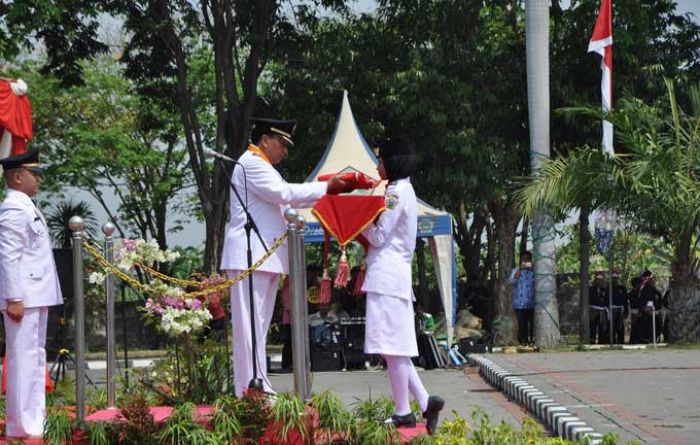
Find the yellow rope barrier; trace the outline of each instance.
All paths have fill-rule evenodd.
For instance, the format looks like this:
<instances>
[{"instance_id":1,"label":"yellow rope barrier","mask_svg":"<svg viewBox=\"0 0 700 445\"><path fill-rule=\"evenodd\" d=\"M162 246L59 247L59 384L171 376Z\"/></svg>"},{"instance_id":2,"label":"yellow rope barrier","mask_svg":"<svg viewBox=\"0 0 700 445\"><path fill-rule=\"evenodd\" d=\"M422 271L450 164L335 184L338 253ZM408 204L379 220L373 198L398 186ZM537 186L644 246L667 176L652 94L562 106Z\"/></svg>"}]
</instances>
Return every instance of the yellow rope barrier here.
<instances>
[{"instance_id":1,"label":"yellow rope barrier","mask_svg":"<svg viewBox=\"0 0 700 445\"><path fill-rule=\"evenodd\" d=\"M202 290L183 294L183 296L193 298L204 296L223 290L240 282L261 266L285 241L287 234L285 233L279 238L275 240L268 251L257 261L249 268L233 279L226 280L213 286L205 288ZM108 262L94 245L86 241L84 244L85 249L93 256L100 266L134 288L144 293L153 293L152 289ZM186 286L196 285L201 288L205 283L186 280L168 276L142 264L136 264L146 272L163 281Z\"/></svg>"}]
</instances>

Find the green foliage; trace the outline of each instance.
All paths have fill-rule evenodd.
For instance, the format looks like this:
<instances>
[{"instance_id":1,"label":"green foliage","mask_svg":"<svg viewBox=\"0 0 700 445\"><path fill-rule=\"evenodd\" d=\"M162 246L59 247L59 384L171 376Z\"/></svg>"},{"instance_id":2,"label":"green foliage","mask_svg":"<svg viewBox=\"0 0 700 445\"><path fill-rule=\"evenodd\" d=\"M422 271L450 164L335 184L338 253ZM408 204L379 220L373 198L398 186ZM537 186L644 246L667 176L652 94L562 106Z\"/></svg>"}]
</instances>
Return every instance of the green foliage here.
<instances>
[{"instance_id":1,"label":"green foliage","mask_svg":"<svg viewBox=\"0 0 700 445\"><path fill-rule=\"evenodd\" d=\"M296 430L300 435L302 440L305 442L309 440L312 419L304 404L298 395L289 393L279 393L273 403L271 411L273 421L277 426L275 433L275 439L280 443L284 443L289 437L290 430Z\"/></svg>"},{"instance_id":2,"label":"green foliage","mask_svg":"<svg viewBox=\"0 0 700 445\"><path fill-rule=\"evenodd\" d=\"M613 256L614 268L620 272L623 283L629 283L631 278L638 275L646 268L653 271L659 283L665 281L670 273L670 266L673 253L670 246L663 239L635 230L633 226L623 222L615 234L613 245ZM557 234L562 240L556 251L556 269L558 273L577 273L579 269L579 251L578 224L565 227ZM607 258L596 252L593 247L590 258L590 271L608 270ZM590 237L593 241L593 233Z\"/></svg>"},{"instance_id":3,"label":"green foliage","mask_svg":"<svg viewBox=\"0 0 700 445\"><path fill-rule=\"evenodd\" d=\"M43 435L45 443L49 445L62 445L64 444L71 445L72 443L73 422L66 409L49 409L47 415L45 422Z\"/></svg>"},{"instance_id":4,"label":"green foliage","mask_svg":"<svg viewBox=\"0 0 700 445\"><path fill-rule=\"evenodd\" d=\"M356 399L353 410L353 414L357 417L364 420L371 421L382 422L394 413L394 407L393 400L385 397L378 399L374 399L370 398L365 400Z\"/></svg>"},{"instance_id":5,"label":"green foliage","mask_svg":"<svg viewBox=\"0 0 700 445\"><path fill-rule=\"evenodd\" d=\"M47 399L47 406L61 407L68 406L75 406L75 382L71 379L63 379L56 382L54 392L46 395Z\"/></svg>"},{"instance_id":6,"label":"green foliage","mask_svg":"<svg viewBox=\"0 0 700 445\"><path fill-rule=\"evenodd\" d=\"M166 245L166 221L168 206L175 215L188 214L188 208L173 201L173 197L190 185L185 164L185 152L179 144L179 129L173 123L178 118L167 106L150 97L140 95L134 84L125 78L123 70L116 61L109 58L98 58L81 63L83 84L67 88L61 87L57 79L32 73L33 66L29 63L27 81L31 86L35 126L35 146L41 149L49 166L46 171L44 189L61 194L66 185L78 187L91 194L117 226L118 234L124 236L129 233L145 238L157 239L162 248ZM120 206L115 209L104 195L108 190L116 196ZM179 224L170 224L176 231ZM54 119L56 115L62 116L61 120Z\"/></svg>"},{"instance_id":7,"label":"green foliage","mask_svg":"<svg viewBox=\"0 0 700 445\"><path fill-rule=\"evenodd\" d=\"M89 443L91 445L111 445L118 442L114 436L114 431L115 429L114 424L107 422L87 422L86 425Z\"/></svg>"},{"instance_id":8,"label":"green foliage","mask_svg":"<svg viewBox=\"0 0 700 445\"><path fill-rule=\"evenodd\" d=\"M194 404L188 402L182 405L176 407L161 429L158 435L158 444L183 445L202 445L207 443L208 439L208 433L202 426L196 423L193 417L193 413L196 408Z\"/></svg>"},{"instance_id":9,"label":"green foliage","mask_svg":"<svg viewBox=\"0 0 700 445\"><path fill-rule=\"evenodd\" d=\"M72 216L81 216L85 223L85 234L88 239L95 239L97 234L97 228L98 224L93 212L88 203L84 201L76 201L71 200L63 201L57 204L54 208L50 210L46 218L47 225L56 246L64 248L71 248L72 231L69 227L69 222Z\"/></svg>"},{"instance_id":10,"label":"green foliage","mask_svg":"<svg viewBox=\"0 0 700 445\"><path fill-rule=\"evenodd\" d=\"M90 409L95 411L102 410L107 408L107 391L103 388L91 388L87 390L86 399L86 405L90 407Z\"/></svg>"},{"instance_id":11,"label":"green foliage","mask_svg":"<svg viewBox=\"0 0 700 445\"><path fill-rule=\"evenodd\" d=\"M214 428L214 432L219 435L227 441L227 443L231 443L236 437L240 437L242 432L242 427L238 417L239 410L242 406L234 396L223 396L216 401L214 405L214 413L212 417L211 422Z\"/></svg>"},{"instance_id":12,"label":"green foliage","mask_svg":"<svg viewBox=\"0 0 700 445\"><path fill-rule=\"evenodd\" d=\"M177 339L178 347L169 347L167 356L155 362L154 366L143 376L150 386L158 391L156 397L160 399L160 403L170 404L173 400L188 401L197 404L211 404L222 394L230 393L232 386L232 375L229 361L226 354L227 345L212 338L190 339L184 335Z\"/></svg>"},{"instance_id":13,"label":"green foliage","mask_svg":"<svg viewBox=\"0 0 700 445\"><path fill-rule=\"evenodd\" d=\"M348 431L351 416L340 399L329 391L324 392L313 394L311 401L311 406L317 414L319 418L319 428L328 428L334 431Z\"/></svg>"},{"instance_id":14,"label":"green foliage","mask_svg":"<svg viewBox=\"0 0 700 445\"><path fill-rule=\"evenodd\" d=\"M251 440L256 441L263 435L268 422L272 416L272 407L269 399L264 393L256 391L248 391L240 400L239 413L238 418L243 430L243 436Z\"/></svg>"}]
</instances>

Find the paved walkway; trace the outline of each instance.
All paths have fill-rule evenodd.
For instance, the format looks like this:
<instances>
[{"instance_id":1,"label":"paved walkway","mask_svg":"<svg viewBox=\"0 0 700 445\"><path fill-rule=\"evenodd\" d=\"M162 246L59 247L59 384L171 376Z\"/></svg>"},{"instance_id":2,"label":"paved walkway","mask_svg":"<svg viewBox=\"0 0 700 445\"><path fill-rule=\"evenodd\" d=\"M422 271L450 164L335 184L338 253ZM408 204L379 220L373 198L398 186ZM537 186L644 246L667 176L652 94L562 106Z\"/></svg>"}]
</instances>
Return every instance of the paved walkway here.
<instances>
[{"instance_id":1,"label":"paved walkway","mask_svg":"<svg viewBox=\"0 0 700 445\"><path fill-rule=\"evenodd\" d=\"M694 445L700 443L700 350L648 350L643 351L611 351L555 353L509 354L490 354L482 356L534 386L600 433L617 433L623 444L632 439L647 444L661 444Z\"/></svg>"},{"instance_id":2,"label":"paved walkway","mask_svg":"<svg viewBox=\"0 0 700 445\"><path fill-rule=\"evenodd\" d=\"M499 423L503 421L519 428L524 418L528 416L526 411L487 384L478 374L477 369L468 367L463 370L447 369L419 371L419 375L429 393L439 395L446 400L443 418L453 418L452 410L471 422L474 410L477 406L483 408L493 422ZM370 398L391 397L389 382L386 371L350 371L346 372L322 372L313 374L312 392L330 390L335 394L350 408L358 399L365 400ZM277 391L293 391L293 376L289 374L271 375L271 381Z\"/></svg>"}]
</instances>

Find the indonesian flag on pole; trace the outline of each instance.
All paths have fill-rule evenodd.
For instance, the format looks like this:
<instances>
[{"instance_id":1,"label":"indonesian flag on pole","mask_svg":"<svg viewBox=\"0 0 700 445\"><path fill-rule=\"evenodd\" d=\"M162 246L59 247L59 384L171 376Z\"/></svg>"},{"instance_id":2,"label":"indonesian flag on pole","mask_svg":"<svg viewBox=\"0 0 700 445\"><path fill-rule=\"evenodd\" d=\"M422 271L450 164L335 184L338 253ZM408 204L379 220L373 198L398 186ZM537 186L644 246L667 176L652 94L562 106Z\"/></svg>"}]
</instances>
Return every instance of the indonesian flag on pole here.
<instances>
[{"instance_id":1,"label":"indonesian flag on pole","mask_svg":"<svg viewBox=\"0 0 700 445\"><path fill-rule=\"evenodd\" d=\"M602 59L601 61L602 79L601 83L602 103L602 107L604 111L608 112L612 110L612 75L613 71L612 4L612 0L601 0L601 4L596 24L588 48L588 52L595 52L601 55ZM613 127L611 123L603 120L603 133L602 146L604 154L614 154L613 143Z\"/></svg>"}]
</instances>

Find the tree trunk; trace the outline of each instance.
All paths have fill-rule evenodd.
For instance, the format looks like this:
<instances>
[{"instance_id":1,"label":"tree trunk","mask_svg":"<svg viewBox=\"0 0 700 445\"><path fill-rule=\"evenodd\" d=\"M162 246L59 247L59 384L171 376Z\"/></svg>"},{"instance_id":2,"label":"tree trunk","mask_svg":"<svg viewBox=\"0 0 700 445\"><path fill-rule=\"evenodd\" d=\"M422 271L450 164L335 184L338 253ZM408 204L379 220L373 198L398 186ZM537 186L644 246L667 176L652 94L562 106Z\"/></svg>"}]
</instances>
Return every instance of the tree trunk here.
<instances>
[{"instance_id":1,"label":"tree trunk","mask_svg":"<svg viewBox=\"0 0 700 445\"><path fill-rule=\"evenodd\" d=\"M690 343L700 341L700 281L694 273L693 266L695 260L692 245L692 231L686 231L676 243L668 303L668 315L667 320L668 326L669 342L676 343Z\"/></svg>"},{"instance_id":2,"label":"tree trunk","mask_svg":"<svg viewBox=\"0 0 700 445\"><path fill-rule=\"evenodd\" d=\"M435 313L434 308L430 307L425 307L428 300L428 288L426 272L425 255L425 241L422 239L418 239L416 243L416 253L418 273L419 287L418 285L419 290L417 298L419 302L423 304L426 310L431 313Z\"/></svg>"},{"instance_id":3,"label":"tree trunk","mask_svg":"<svg viewBox=\"0 0 700 445\"><path fill-rule=\"evenodd\" d=\"M496 245L497 267L495 293L494 344L513 344L515 340L515 328L514 313L512 307L512 288L508 281L510 273L515 264L515 242L517 225L521 217L518 208L510 203L504 203L500 197L492 199L489 205L490 212L493 218L495 228L494 232Z\"/></svg>"},{"instance_id":4,"label":"tree trunk","mask_svg":"<svg viewBox=\"0 0 700 445\"><path fill-rule=\"evenodd\" d=\"M485 209L481 208L476 208L472 214L471 224L469 224L469 215L464 205L460 205L460 215L456 225L456 238L463 261L468 283L474 283L479 281L484 278L480 268L481 258L482 237L485 229L487 215Z\"/></svg>"},{"instance_id":5,"label":"tree trunk","mask_svg":"<svg viewBox=\"0 0 700 445\"><path fill-rule=\"evenodd\" d=\"M668 326L667 332L669 337L666 341L673 343L695 343L700 341L700 283L698 279L693 276L683 278L672 278L668 300L668 315L666 319ZM658 325L656 329L662 329Z\"/></svg>"},{"instance_id":6,"label":"tree trunk","mask_svg":"<svg viewBox=\"0 0 700 445\"><path fill-rule=\"evenodd\" d=\"M530 0L525 2L525 24L528 106L532 171L536 172L544 160L550 157L550 139L549 132L550 110L549 79L549 0ZM558 344L560 335L559 326L558 307L556 297L556 282L554 274L554 244L553 221L545 208L532 217L535 281L535 343L539 346L551 347Z\"/></svg>"},{"instance_id":7,"label":"tree trunk","mask_svg":"<svg viewBox=\"0 0 700 445\"><path fill-rule=\"evenodd\" d=\"M579 269L580 287L579 314L580 312L579 329L580 342L584 344L590 344L589 305L589 279L591 239L589 225L590 208L588 203L582 203L580 208L579 225L579 237L580 245L579 258L580 264Z\"/></svg>"}]
</instances>

